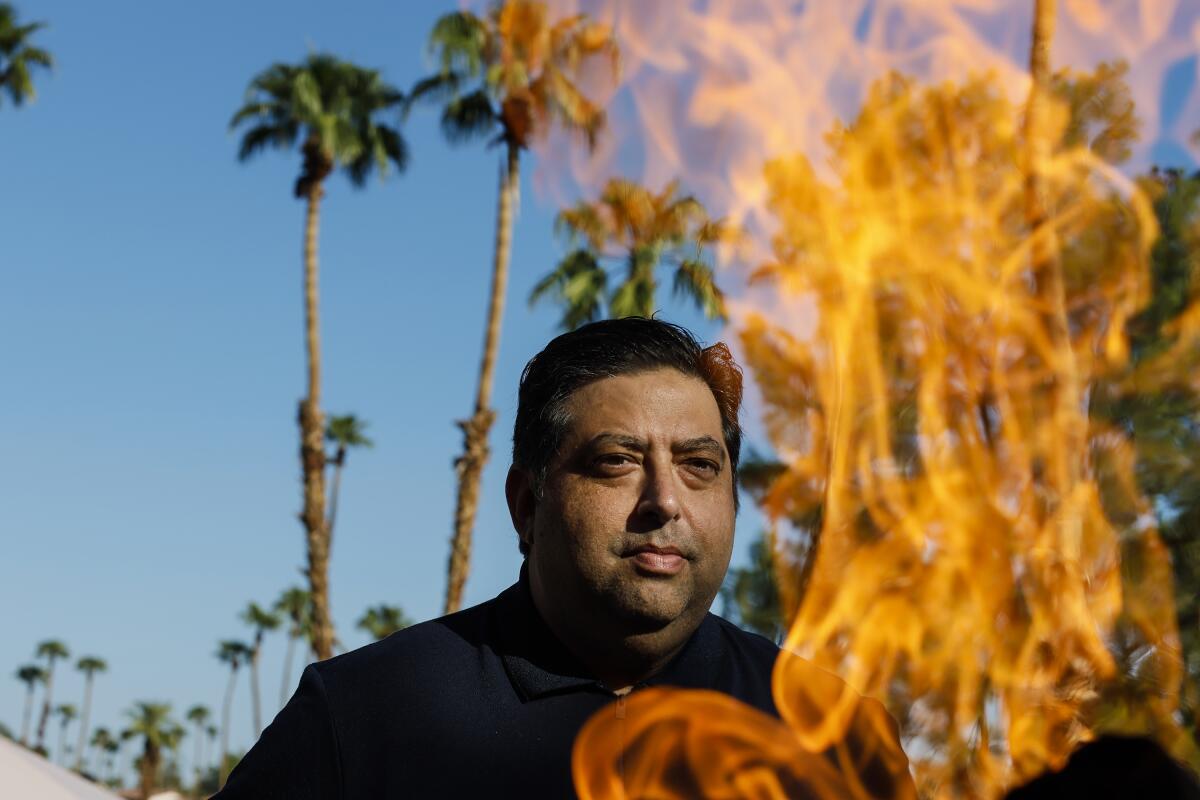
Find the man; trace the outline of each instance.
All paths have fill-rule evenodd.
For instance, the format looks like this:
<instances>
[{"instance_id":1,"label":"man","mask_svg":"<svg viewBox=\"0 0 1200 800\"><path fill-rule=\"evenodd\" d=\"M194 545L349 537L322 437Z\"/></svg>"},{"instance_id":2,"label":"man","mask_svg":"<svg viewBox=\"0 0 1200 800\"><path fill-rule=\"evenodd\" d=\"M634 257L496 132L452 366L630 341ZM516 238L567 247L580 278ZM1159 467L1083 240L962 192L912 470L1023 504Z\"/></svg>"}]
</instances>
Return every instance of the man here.
<instances>
[{"instance_id":1,"label":"man","mask_svg":"<svg viewBox=\"0 0 1200 800\"><path fill-rule=\"evenodd\" d=\"M220 798L572 797L571 754L575 735L596 712L622 714L624 696L650 685L717 690L777 717L770 684L777 646L707 613L729 566L737 505L736 475L740 446L741 374L722 343L704 349L681 327L655 320L630 318L593 323L556 338L528 364L522 376L506 497L525 561L517 584L483 605L403 630L385 640L307 668L296 694L233 773Z\"/></svg>"}]
</instances>

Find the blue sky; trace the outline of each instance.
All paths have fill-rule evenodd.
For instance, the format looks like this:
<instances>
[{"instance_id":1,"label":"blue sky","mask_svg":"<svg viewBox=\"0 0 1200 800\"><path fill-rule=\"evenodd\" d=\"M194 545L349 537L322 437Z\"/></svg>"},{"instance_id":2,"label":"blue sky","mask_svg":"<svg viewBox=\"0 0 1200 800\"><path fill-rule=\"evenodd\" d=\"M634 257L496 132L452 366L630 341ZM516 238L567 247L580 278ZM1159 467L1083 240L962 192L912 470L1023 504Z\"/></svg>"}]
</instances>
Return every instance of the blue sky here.
<instances>
[{"instance_id":1,"label":"blue sky","mask_svg":"<svg viewBox=\"0 0 1200 800\"><path fill-rule=\"evenodd\" d=\"M37 38L58 60L53 74L37 76L38 101L24 108L0 107L0 369L3 380L0 557L0 669L9 674L32 658L37 641L60 637L78 654L100 654L111 666L98 680L93 721L117 728L134 700L168 700L180 712L198 701L218 712L227 674L212 655L219 639L250 636L236 616L251 599L266 604L300 578L303 557L295 405L303 390L301 275L302 204L291 196L298 155L270 153L245 166L236 161L237 138L226 128L250 78L273 61L297 61L316 48L380 70L402 88L426 72L422 43L433 21L453 3L341 2L86 3L43 0L18 3L21 18L51 23ZM364 417L377 447L352 453L345 478L332 566L333 608L340 635L349 647L367 640L352 624L369 604L395 603L420 620L440 611L454 490L452 460L462 446L454 421L470 412L480 349L492 245L498 154L476 146L452 149L442 141L432 112L422 112L404 128L414 156L408 173L355 192L341 175L330 180L320 222L325 408ZM467 603L483 601L513 581L520 562L502 495L519 369L556 331L556 310L525 305L530 288L562 252L551 234L554 207L533 190L528 162L513 249L513 268L494 399L498 412L477 527ZM278 636L266 642L261 679L268 718L276 710L284 644ZM24 688L14 679L0 680L0 723L19 729ZM231 743L238 750L251 742L248 686L241 683ZM721 330L666 298L664 313L712 341ZM57 680L56 701L79 703L83 679L71 668ZM761 520L747 503L740 518L738 560ZM1190 92L1194 63L1171 74L1163 95ZM1155 156L1190 164L1178 142L1155 143ZM750 444L762 447L761 427L750 417Z\"/></svg>"}]
</instances>

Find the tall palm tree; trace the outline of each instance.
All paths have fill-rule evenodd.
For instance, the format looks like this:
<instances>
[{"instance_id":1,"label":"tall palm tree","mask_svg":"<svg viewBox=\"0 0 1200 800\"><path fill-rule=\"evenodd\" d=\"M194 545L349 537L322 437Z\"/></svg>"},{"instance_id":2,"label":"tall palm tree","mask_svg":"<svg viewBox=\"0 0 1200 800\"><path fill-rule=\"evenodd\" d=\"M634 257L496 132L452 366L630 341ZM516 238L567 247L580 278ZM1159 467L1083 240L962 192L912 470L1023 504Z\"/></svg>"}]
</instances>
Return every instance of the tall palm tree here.
<instances>
[{"instance_id":1,"label":"tall palm tree","mask_svg":"<svg viewBox=\"0 0 1200 800\"><path fill-rule=\"evenodd\" d=\"M294 657L295 644L300 639L308 640L310 628L310 607L311 603L309 593L298 587L290 587L282 592L273 607L276 612L287 617L290 622L288 629L288 643L284 662L283 675L280 688L280 708L286 703L290 687L291 664Z\"/></svg>"},{"instance_id":2,"label":"tall palm tree","mask_svg":"<svg viewBox=\"0 0 1200 800\"><path fill-rule=\"evenodd\" d=\"M581 135L591 150L605 124L605 112L576 85L581 67L595 57L608 57L615 76L618 52L610 30L581 14L552 20L545 3L528 0L509 0L495 3L484 17L463 10L440 17L430 34L429 45L441 70L415 85L412 97L443 103L441 125L449 141L457 143L485 137L504 148L500 179L491 285L481 363L472 417L457 422L464 435L464 452L456 461L458 487L445 604L446 614L459 609L469 568L472 531L477 509L481 473L489 454L487 439L495 414L490 403L509 269L513 217L518 195L520 152L555 125Z\"/></svg>"},{"instance_id":3,"label":"tall palm tree","mask_svg":"<svg viewBox=\"0 0 1200 800\"><path fill-rule=\"evenodd\" d=\"M329 538L331 543L335 526L342 473L348 449L355 447L373 448L373 441L365 435L366 422L352 415L333 416L329 419L326 431L326 440L336 444L336 450L331 462L334 467L334 471L329 504L328 522Z\"/></svg>"},{"instance_id":4,"label":"tall palm tree","mask_svg":"<svg viewBox=\"0 0 1200 800\"><path fill-rule=\"evenodd\" d=\"M714 282L712 267L703 248L733 239L732 229L721 220L712 220L701 203L690 195L679 196L679 182L672 181L658 194L627 179L610 178L596 202L582 202L559 213L555 224L574 248L531 292L530 303L550 295L565 309L561 325L569 330L601 317L652 316L657 308L657 268L664 263L673 268L675 292L691 299L709 319L724 319L724 298ZM623 262L626 272L610 293L605 261Z\"/></svg>"},{"instance_id":5,"label":"tall palm tree","mask_svg":"<svg viewBox=\"0 0 1200 800\"><path fill-rule=\"evenodd\" d=\"M101 658L94 656L83 656L76 662L76 669L84 673L85 677L85 685L79 736L77 748L75 767L76 771L82 771L86 738L89 727L90 713L92 701L94 674L107 671L107 663Z\"/></svg>"},{"instance_id":6,"label":"tall palm tree","mask_svg":"<svg viewBox=\"0 0 1200 800\"><path fill-rule=\"evenodd\" d=\"M69 657L70 653L66 645L58 640L47 640L38 644L36 651L36 657L46 658L46 666L45 685L42 711L38 726L35 749L45 752L44 742L46 727L51 713L54 665L59 658L64 659Z\"/></svg>"},{"instance_id":7,"label":"tall palm tree","mask_svg":"<svg viewBox=\"0 0 1200 800\"><path fill-rule=\"evenodd\" d=\"M38 665L28 664L20 667L14 675L21 681L26 684L26 697L23 714L21 741L22 745L28 746L35 687L39 683L44 683L46 676L45 670Z\"/></svg>"},{"instance_id":8,"label":"tall palm tree","mask_svg":"<svg viewBox=\"0 0 1200 800\"><path fill-rule=\"evenodd\" d=\"M227 685L222 712L220 753L218 757L220 766L219 779L219 787L223 786L226 775L225 770L225 754L228 750L228 745L231 711L237 673L240 666L250 656L251 648L240 641L226 640L219 643L218 650L216 656L220 661L229 665L230 669L230 679Z\"/></svg>"},{"instance_id":9,"label":"tall palm tree","mask_svg":"<svg viewBox=\"0 0 1200 800\"><path fill-rule=\"evenodd\" d=\"M142 754L139 761L139 794L145 800L151 796L158 782L162 761L162 753L164 749L171 749L178 740L179 725L170 718L171 706L165 703L139 702L126 713L131 723L122 733L122 737L126 739L142 737Z\"/></svg>"},{"instance_id":10,"label":"tall palm tree","mask_svg":"<svg viewBox=\"0 0 1200 800\"><path fill-rule=\"evenodd\" d=\"M254 629L253 643L250 648L249 659L254 727L257 736L262 731L261 704L258 675L258 663L265 632L269 630L276 630L282 622L278 615L251 602L242 613L241 619Z\"/></svg>"},{"instance_id":11,"label":"tall palm tree","mask_svg":"<svg viewBox=\"0 0 1200 800\"><path fill-rule=\"evenodd\" d=\"M195 775L194 784L194 793L200 795L200 785L202 777L204 730L212 714L206 706L198 704L188 709L186 713L186 719L195 726L194 771Z\"/></svg>"},{"instance_id":12,"label":"tall palm tree","mask_svg":"<svg viewBox=\"0 0 1200 800\"><path fill-rule=\"evenodd\" d=\"M397 129L377 121L380 114L403 105L404 95L384 82L377 71L365 69L326 54L312 54L301 65L276 64L257 75L250 83L244 105L233 116L230 127L249 126L240 142L239 159L244 161L269 148L291 150L299 140L303 167L292 192L307 203L304 239L304 293L307 363L307 395L299 404L300 448L304 495L301 519L306 530L309 584L312 596L314 635L319 659L330 658L335 635L329 609L328 580L329 539L325 513L325 465L323 413L320 406L320 345L319 341L317 241L320 205L326 177L339 166L344 168L354 186L362 186L374 170L385 176L390 163L402 171L408 162L408 148Z\"/></svg>"},{"instance_id":13,"label":"tall palm tree","mask_svg":"<svg viewBox=\"0 0 1200 800\"><path fill-rule=\"evenodd\" d=\"M355 625L360 629L365 631L377 641L382 639L397 631L412 625L412 620L407 617L400 607L382 604L367 609Z\"/></svg>"},{"instance_id":14,"label":"tall palm tree","mask_svg":"<svg viewBox=\"0 0 1200 800\"><path fill-rule=\"evenodd\" d=\"M56 759L59 763L66 764L66 733L70 723L76 719L78 715L76 707L71 704L60 704L55 709L55 714L58 716L60 724L58 742L56 750Z\"/></svg>"},{"instance_id":15,"label":"tall palm tree","mask_svg":"<svg viewBox=\"0 0 1200 800\"><path fill-rule=\"evenodd\" d=\"M15 7L8 3L0 3L0 94L6 93L13 104L20 107L26 99L33 100L36 96L31 75L34 68L51 68L54 62L50 53L29 43L32 34L44 27L45 23L36 22L23 25L17 24Z\"/></svg>"}]
</instances>

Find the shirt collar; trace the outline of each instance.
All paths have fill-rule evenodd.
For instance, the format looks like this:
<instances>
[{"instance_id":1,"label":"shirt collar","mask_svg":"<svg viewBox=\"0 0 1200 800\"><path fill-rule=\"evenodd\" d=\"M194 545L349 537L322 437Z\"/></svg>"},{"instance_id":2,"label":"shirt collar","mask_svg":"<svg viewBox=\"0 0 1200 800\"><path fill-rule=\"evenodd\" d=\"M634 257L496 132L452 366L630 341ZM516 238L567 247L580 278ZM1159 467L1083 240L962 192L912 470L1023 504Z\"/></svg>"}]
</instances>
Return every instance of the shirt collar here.
<instances>
[{"instance_id":1,"label":"shirt collar","mask_svg":"<svg viewBox=\"0 0 1200 800\"><path fill-rule=\"evenodd\" d=\"M499 654L509 678L523 701L571 691L594 691L611 695L611 691L595 678L589 671L554 635L542 619L533 602L529 587L526 567L522 565L519 581L497 597L494 621L498 635ZM635 687L665 685L687 688L714 688L720 673L720 626L713 614L707 614L701 624L679 653L660 671Z\"/></svg>"}]
</instances>

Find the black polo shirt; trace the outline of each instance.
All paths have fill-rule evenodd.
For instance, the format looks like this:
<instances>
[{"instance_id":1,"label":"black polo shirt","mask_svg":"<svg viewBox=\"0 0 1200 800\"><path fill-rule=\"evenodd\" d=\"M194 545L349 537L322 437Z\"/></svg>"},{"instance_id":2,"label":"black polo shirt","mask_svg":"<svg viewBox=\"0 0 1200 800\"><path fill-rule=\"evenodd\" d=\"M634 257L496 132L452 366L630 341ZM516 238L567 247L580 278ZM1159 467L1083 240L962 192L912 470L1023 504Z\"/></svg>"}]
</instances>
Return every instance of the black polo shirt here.
<instances>
[{"instance_id":1,"label":"black polo shirt","mask_svg":"<svg viewBox=\"0 0 1200 800\"><path fill-rule=\"evenodd\" d=\"M575 797L569 764L575 735L594 713L609 706L617 714L625 706L564 648L541 620L523 579L492 600L462 612L405 629L379 642L306 668L295 694L233 772L219 800L306 799L375 800L414 797ZM656 685L719 690L777 717L771 690L771 671L779 648L763 637L745 632L709 613L679 654L659 673L633 689Z\"/></svg>"}]
</instances>

